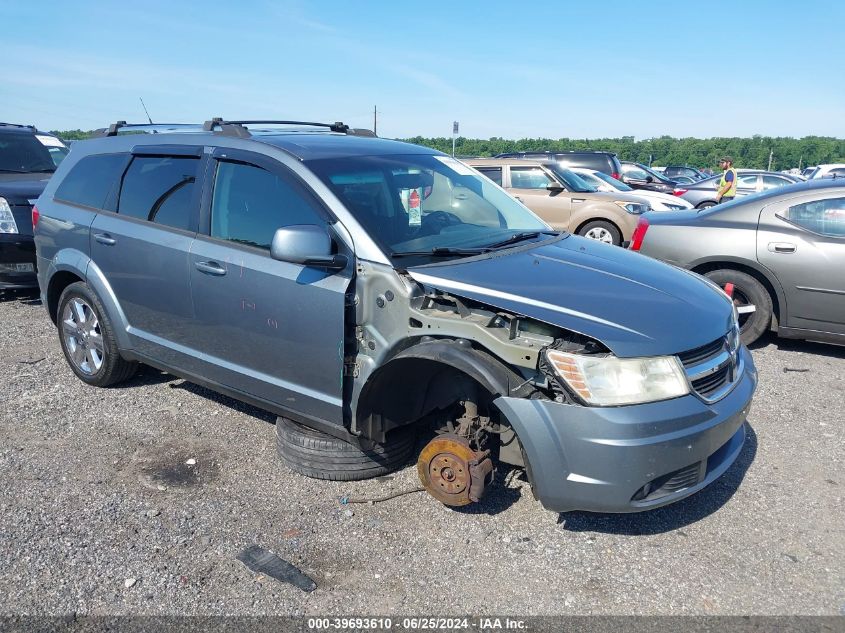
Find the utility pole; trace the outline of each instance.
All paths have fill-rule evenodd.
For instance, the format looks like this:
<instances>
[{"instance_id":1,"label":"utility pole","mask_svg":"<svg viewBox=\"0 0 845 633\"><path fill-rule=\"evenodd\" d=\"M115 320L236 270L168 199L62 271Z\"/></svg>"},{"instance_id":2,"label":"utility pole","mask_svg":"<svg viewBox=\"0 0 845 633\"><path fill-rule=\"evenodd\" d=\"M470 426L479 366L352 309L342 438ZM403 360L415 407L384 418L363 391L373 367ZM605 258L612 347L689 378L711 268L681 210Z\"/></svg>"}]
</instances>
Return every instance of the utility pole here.
<instances>
[{"instance_id":1,"label":"utility pole","mask_svg":"<svg viewBox=\"0 0 845 633\"><path fill-rule=\"evenodd\" d=\"M455 149L456 137L459 132L459 122L455 121L453 123L452 147L452 157L456 156L455 155Z\"/></svg>"},{"instance_id":2,"label":"utility pole","mask_svg":"<svg viewBox=\"0 0 845 633\"><path fill-rule=\"evenodd\" d=\"M377 137L377 106L374 105L373 118L373 132Z\"/></svg>"},{"instance_id":3,"label":"utility pole","mask_svg":"<svg viewBox=\"0 0 845 633\"><path fill-rule=\"evenodd\" d=\"M770 153L769 158L767 171L771 171L772 162L773 154L773 150L770 150Z\"/></svg>"},{"instance_id":4,"label":"utility pole","mask_svg":"<svg viewBox=\"0 0 845 633\"><path fill-rule=\"evenodd\" d=\"M801 173L802 169L803 154L802 154L799 159L799 164L798 166L799 174Z\"/></svg>"}]
</instances>

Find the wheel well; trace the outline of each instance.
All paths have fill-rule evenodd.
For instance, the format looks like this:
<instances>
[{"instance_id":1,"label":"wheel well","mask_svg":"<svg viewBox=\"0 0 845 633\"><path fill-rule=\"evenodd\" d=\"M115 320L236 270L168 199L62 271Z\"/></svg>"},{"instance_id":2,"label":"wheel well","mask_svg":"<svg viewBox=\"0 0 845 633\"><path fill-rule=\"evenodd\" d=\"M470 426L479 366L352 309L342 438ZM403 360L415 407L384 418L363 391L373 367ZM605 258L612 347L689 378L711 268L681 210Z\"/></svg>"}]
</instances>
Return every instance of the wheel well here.
<instances>
[{"instance_id":1,"label":"wheel well","mask_svg":"<svg viewBox=\"0 0 845 633\"><path fill-rule=\"evenodd\" d=\"M720 262L708 262L695 267L691 270L699 274L703 275L708 272L721 269L730 269L745 273L753 277L762 284L768 293L772 301L773 309L773 323L770 325L776 329L781 318L780 305L778 295L770 281L762 273L751 267L735 262Z\"/></svg>"},{"instance_id":2,"label":"wheel well","mask_svg":"<svg viewBox=\"0 0 845 633\"><path fill-rule=\"evenodd\" d=\"M584 227L592 222L603 222L609 224L615 228L619 234L621 239L624 239L623 231L621 229L616 223L609 219L600 217L594 217L583 222L578 226L574 232L576 234L580 234L580 232Z\"/></svg>"},{"instance_id":3,"label":"wheel well","mask_svg":"<svg viewBox=\"0 0 845 633\"><path fill-rule=\"evenodd\" d=\"M75 282L83 281L80 277L72 273L65 271L60 271L53 275L49 283L47 294L48 312L54 324L57 322L57 311L59 298L66 287Z\"/></svg>"},{"instance_id":4,"label":"wheel well","mask_svg":"<svg viewBox=\"0 0 845 633\"><path fill-rule=\"evenodd\" d=\"M695 208L699 209L708 208L712 206L716 206L716 205L715 201L704 200L698 204L697 204Z\"/></svg>"}]
</instances>

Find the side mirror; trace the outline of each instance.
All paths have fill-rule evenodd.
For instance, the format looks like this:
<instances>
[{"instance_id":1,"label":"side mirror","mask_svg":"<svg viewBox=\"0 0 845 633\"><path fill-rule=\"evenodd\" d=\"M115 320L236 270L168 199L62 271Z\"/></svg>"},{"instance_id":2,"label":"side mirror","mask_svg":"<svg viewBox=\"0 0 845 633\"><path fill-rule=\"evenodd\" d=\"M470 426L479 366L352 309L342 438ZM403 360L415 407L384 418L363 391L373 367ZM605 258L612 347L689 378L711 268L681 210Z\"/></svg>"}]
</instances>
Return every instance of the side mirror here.
<instances>
[{"instance_id":1,"label":"side mirror","mask_svg":"<svg viewBox=\"0 0 845 633\"><path fill-rule=\"evenodd\" d=\"M551 192L560 192L566 190L563 186L558 183L550 182L552 183L547 184L546 189Z\"/></svg>"},{"instance_id":2,"label":"side mirror","mask_svg":"<svg viewBox=\"0 0 845 633\"><path fill-rule=\"evenodd\" d=\"M332 242L325 228L314 225L294 225L277 229L273 237L271 245L271 257L276 260L313 267L319 267L331 270L340 270L346 267L348 261L346 256L341 254L332 254Z\"/></svg>"},{"instance_id":3,"label":"side mirror","mask_svg":"<svg viewBox=\"0 0 845 633\"><path fill-rule=\"evenodd\" d=\"M646 179L645 180L646 183L650 183L654 182L654 178L650 175L647 175Z\"/></svg>"}]
</instances>

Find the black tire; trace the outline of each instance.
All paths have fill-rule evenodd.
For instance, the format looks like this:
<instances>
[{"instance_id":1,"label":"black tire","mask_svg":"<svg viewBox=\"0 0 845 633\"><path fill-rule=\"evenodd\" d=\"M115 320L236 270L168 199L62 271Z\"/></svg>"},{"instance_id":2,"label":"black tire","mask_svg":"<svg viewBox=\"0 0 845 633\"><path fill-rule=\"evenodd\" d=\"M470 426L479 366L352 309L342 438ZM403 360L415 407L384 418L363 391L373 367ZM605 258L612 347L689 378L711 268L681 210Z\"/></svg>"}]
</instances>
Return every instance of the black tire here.
<instances>
[{"instance_id":1,"label":"black tire","mask_svg":"<svg viewBox=\"0 0 845 633\"><path fill-rule=\"evenodd\" d=\"M705 209L710 208L714 206L716 206L717 203L713 201L706 201L699 204L698 204L696 208L701 209Z\"/></svg>"},{"instance_id":2,"label":"black tire","mask_svg":"<svg viewBox=\"0 0 845 633\"><path fill-rule=\"evenodd\" d=\"M398 429L389 434L385 444L373 443L369 449L363 449L337 438L279 416L276 421L277 451L283 462L294 472L315 479L338 481L350 481L367 479L393 472L406 464L416 444L416 430L409 427Z\"/></svg>"},{"instance_id":3,"label":"black tire","mask_svg":"<svg viewBox=\"0 0 845 633\"><path fill-rule=\"evenodd\" d=\"M622 241L620 231L610 222L599 220L594 221L591 221L581 227L578 232L579 235L586 237L589 232L595 229L599 230L603 229L609 233L611 237L613 246L620 246Z\"/></svg>"},{"instance_id":4,"label":"black tire","mask_svg":"<svg viewBox=\"0 0 845 633\"><path fill-rule=\"evenodd\" d=\"M59 298L56 321L60 344L69 366L82 381L92 386L105 387L125 381L137 372L137 363L128 361L122 358L114 335L114 329L99 299L85 282L76 282L66 287ZM65 332L63 317L66 308L74 299L78 299L88 306L96 318L97 326L95 330L102 342L102 362L99 367L87 372L80 368L74 359Z\"/></svg>"},{"instance_id":5,"label":"black tire","mask_svg":"<svg viewBox=\"0 0 845 633\"><path fill-rule=\"evenodd\" d=\"M739 307L743 305L753 304L756 310L746 316L740 314L740 324L741 340L743 344L749 345L755 341L770 328L772 320L773 304L771 296L765 287L754 277L746 273L730 269L721 269L708 272L705 276L718 285L723 288L729 283L734 284L734 303Z\"/></svg>"}]
</instances>

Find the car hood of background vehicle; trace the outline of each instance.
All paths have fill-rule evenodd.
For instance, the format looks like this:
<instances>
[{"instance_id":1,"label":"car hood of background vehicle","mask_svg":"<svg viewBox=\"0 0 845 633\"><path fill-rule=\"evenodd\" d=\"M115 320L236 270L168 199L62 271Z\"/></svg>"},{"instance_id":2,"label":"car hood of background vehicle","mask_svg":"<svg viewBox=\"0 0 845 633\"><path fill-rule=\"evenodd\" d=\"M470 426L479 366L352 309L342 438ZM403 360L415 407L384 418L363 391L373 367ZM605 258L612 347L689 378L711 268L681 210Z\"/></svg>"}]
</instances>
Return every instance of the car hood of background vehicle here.
<instances>
[{"instance_id":1,"label":"car hood of background vehicle","mask_svg":"<svg viewBox=\"0 0 845 633\"><path fill-rule=\"evenodd\" d=\"M0 174L0 197L6 198L10 204L28 204L28 200L34 199L38 198L45 188L50 174L38 174Z\"/></svg>"},{"instance_id":2,"label":"car hood of background vehicle","mask_svg":"<svg viewBox=\"0 0 845 633\"><path fill-rule=\"evenodd\" d=\"M598 340L619 357L653 356L678 353L704 345L726 334L734 317L729 299L697 275L620 248L573 236L552 243L528 249L517 248L498 252L493 255L412 268L407 271L419 283L505 310L544 321Z\"/></svg>"}]
</instances>

